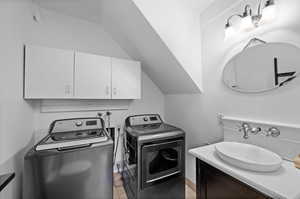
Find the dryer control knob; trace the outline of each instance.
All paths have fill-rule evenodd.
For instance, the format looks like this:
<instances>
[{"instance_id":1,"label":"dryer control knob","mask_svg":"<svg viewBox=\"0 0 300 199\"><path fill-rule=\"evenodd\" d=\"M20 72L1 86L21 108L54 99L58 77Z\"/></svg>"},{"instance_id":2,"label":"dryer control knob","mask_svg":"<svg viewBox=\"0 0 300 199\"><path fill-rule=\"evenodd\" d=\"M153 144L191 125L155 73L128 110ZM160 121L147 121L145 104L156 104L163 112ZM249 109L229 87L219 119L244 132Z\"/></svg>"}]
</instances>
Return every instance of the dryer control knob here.
<instances>
[{"instance_id":1,"label":"dryer control knob","mask_svg":"<svg viewBox=\"0 0 300 199\"><path fill-rule=\"evenodd\" d=\"M79 127L83 125L83 122L81 121L79 121L74 124L78 127Z\"/></svg>"},{"instance_id":2,"label":"dryer control knob","mask_svg":"<svg viewBox=\"0 0 300 199\"><path fill-rule=\"evenodd\" d=\"M146 123L148 121L148 117L144 117L143 119Z\"/></svg>"}]
</instances>

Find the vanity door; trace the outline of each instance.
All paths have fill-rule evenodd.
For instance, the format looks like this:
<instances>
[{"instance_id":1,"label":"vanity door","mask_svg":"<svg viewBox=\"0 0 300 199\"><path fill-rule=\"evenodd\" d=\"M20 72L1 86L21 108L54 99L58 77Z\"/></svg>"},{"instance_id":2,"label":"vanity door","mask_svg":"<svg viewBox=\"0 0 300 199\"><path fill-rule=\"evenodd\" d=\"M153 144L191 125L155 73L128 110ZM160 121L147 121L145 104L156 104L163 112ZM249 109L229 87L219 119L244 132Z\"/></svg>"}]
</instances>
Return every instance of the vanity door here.
<instances>
[{"instance_id":1,"label":"vanity door","mask_svg":"<svg viewBox=\"0 0 300 199\"><path fill-rule=\"evenodd\" d=\"M198 159L196 165L197 171L197 199L272 199L268 197L254 189L230 176L215 168L205 163Z\"/></svg>"}]
</instances>

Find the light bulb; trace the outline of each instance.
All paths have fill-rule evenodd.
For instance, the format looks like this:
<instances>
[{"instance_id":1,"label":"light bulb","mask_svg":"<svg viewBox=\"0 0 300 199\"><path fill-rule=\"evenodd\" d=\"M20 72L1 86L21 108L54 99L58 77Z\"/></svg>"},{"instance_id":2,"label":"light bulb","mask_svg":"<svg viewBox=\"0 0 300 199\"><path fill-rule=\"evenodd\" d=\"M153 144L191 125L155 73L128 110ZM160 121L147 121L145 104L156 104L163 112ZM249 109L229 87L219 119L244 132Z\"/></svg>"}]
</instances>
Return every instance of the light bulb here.
<instances>
[{"instance_id":1,"label":"light bulb","mask_svg":"<svg viewBox=\"0 0 300 199\"><path fill-rule=\"evenodd\" d=\"M225 31L225 40L227 40L234 37L237 33L237 31L233 26L228 24L227 26L226 24Z\"/></svg>"},{"instance_id":2,"label":"light bulb","mask_svg":"<svg viewBox=\"0 0 300 199\"><path fill-rule=\"evenodd\" d=\"M245 31L247 32L253 30L255 27L252 20L252 16L251 15L247 15L249 16L246 16L241 19L240 26L240 31Z\"/></svg>"},{"instance_id":3,"label":"light bulb","mask_svg":"<svg viewBox=\"0 0 300 199\"><path fill-rule=\"evenodd\" d=\"M263 9L262 13L262 17L260 23L262 24L269 23L275 20L277 15L277 6L274 4L272 4L267 6Z\"/></svg>"}]
</instances>

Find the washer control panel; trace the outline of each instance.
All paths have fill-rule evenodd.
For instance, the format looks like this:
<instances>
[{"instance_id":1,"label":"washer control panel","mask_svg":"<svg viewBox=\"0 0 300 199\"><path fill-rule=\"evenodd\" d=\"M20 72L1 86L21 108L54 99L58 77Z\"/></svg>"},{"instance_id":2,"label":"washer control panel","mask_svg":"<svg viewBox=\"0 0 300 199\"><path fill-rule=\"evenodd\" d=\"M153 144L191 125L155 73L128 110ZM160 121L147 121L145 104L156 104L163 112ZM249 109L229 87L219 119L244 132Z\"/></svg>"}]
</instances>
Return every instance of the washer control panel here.
<instances>
[{"instance_id":1,"label":"washer control panel","mask_svg":"<svg viewBox=\"0 0 300 199\"><path fill-rule=\"evenodd\" d=\"M57 120L53 122L52 123L51 133L63 132L74 131L86 130L95 129L100 129L105 128L101 125L103 124L100 118L75 118L73 119L69 119Z\"/></svg>"},{"instance_id":2,"label":"washer control panel","mask_svg":"<svg viewBox=\"0 0 300 199\"><path fill-rule=\"evenodd\" d=\"M131 116L129 119L130 126L143 125L151 124L162 123L161 117L157 114L146 114L148 115L143 115Z\"/></svg>"}]
</instances>

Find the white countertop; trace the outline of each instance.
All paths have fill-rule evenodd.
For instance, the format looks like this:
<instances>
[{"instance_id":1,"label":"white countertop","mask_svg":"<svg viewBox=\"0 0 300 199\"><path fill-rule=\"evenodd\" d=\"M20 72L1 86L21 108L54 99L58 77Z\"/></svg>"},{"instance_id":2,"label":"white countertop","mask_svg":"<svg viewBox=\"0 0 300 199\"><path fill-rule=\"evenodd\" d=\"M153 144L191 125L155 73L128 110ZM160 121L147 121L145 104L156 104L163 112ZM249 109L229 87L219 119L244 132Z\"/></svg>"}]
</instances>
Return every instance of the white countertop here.
<instances>
[{"instance_id":1,"label":"white countertop","mask_svg":"<svg viewBox=\"0 0 300 199\"><path fill-rule=\"evenodd\" d=\"M189 153L201 160L220 170L229 175L250 186L259 191L275 199L300 199L300 170L295 168L292 162L283 161L281 168L277 171L269 173L262 173L250 171L238 168L230 165L221 160L218 156L215 151L215 144L210 145L188 150Z\"/></svg>"}]
</instances>

